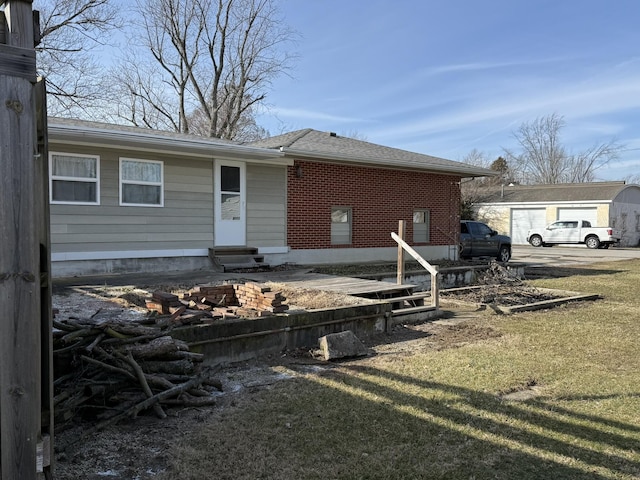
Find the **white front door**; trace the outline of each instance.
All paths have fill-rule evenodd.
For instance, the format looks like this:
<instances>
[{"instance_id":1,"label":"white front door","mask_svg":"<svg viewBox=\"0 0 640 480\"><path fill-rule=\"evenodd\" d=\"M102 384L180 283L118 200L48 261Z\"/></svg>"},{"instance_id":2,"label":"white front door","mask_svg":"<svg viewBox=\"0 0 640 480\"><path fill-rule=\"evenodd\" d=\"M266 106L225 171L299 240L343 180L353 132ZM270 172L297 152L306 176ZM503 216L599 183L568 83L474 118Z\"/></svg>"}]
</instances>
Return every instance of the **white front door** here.
<instances>
[{"instance_id":1,"label":"white front door","mask_svg":"<svg viewBox=\"0 0 640 480\"><path fill-rule=\"evenodd\" d=\"M215 162L214 181L215 188L214 209L214 224L215 246L246 246L246 196L245 187L246 183L245 172L245 164L241 162L224 161L218 160Z\"/></svg>"}]
</instances>

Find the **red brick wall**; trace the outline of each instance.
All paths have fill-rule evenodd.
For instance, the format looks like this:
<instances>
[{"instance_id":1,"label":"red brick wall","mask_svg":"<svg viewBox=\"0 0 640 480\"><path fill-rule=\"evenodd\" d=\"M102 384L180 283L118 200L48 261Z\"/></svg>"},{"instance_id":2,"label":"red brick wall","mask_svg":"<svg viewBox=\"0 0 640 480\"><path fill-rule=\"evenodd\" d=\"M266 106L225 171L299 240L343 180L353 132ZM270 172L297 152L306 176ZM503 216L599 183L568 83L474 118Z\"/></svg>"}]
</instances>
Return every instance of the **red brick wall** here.
<instances>
[{"instance_id":1,"label":"red brick wall","mask_svg":"<svg viewBox=\"0 0 640 480\"><path fill-rule=\"evenodd\" d=\"M313 162L295 160L295 166L288 167L288 245L293 249L326 248L343 248L392 247L397 245L390 236L390 232L397 232L399 220L406 220L405 239L413 245L413 210L421 208L430 210L430 245L448 245L453 243L458 226L460 199L459 176ZM352 245L331 245L331 208L337 206L352 207ZM297 176L298 168L302 176Z\"/></svg>"}]
</instances>

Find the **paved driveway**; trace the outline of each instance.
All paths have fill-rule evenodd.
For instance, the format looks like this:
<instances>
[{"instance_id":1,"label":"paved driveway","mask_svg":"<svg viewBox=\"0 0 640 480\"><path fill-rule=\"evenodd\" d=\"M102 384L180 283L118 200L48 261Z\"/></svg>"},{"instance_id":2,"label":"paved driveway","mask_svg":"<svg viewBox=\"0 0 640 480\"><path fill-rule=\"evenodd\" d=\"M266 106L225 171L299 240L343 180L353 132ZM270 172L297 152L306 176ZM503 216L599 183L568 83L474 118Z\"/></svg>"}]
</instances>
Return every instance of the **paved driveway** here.
<instances>
[{"instance_id":1,"label":"paved driveway","mask_svg":"<svg viewBox=\"0 0 640 480\"><path fill-rule=\"evenodd\" d=\"M586 248L586 246L565 246L543 247L535 248L530 246L516 245L512 249L512 262L523 263L531 265L545 265L549 264L562 265L570 265L584 263L590 263L604 261L621 261L631 259L640 258L640 248L618 248L614 247L607 249L599 249L595 250Z\"/></svg>"}]
</instances>

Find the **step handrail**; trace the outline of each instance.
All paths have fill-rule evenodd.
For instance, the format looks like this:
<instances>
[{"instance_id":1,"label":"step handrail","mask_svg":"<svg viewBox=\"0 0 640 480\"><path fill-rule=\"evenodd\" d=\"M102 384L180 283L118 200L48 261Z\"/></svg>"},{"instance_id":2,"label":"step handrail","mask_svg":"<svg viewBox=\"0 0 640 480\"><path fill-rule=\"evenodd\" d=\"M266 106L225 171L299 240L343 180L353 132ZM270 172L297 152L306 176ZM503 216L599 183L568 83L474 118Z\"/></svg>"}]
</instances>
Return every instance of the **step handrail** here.
<instances>
[{"instance_id":1,"label":"step handrail","mask_svg":"<svg viewBox=\"0 0 640 480\"><path fill-rule=\"evenodd\" d=\"M391 236L398 244L405 251L410 255L423 267L431 274L431 303L434 308L439 308L439 292L437 279L438 271L438 267L432 265L427 261L417 252L401 238L395 232L391 232Z\"/></svg>"}]
</instances>

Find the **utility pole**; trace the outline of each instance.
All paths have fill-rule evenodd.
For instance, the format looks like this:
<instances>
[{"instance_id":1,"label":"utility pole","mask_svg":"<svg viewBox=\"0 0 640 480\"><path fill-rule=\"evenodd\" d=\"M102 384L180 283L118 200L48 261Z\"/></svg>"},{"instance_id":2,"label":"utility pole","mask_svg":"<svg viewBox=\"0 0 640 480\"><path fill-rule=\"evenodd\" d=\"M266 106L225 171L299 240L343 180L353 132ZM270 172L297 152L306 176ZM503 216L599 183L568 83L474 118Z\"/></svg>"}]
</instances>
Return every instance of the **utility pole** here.
<instances>
[{"instance_id":1,"label":"utility pole","mask_svg":"<svg viewBox=\"0 0 640 480\"><path fill-rule=\"evenodd\" d=\"M30 0L0 0L0 47L0 480L25 480L51 478L52 423L51 315L49 282L48 215L43 193L46 189L46 114L44 106L42 84L37 85L36 74L35 45L38 41L39 31Z\"/></svg>"}]
</instances>

